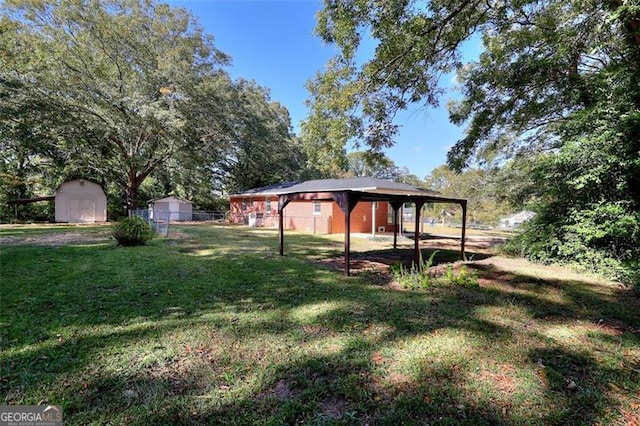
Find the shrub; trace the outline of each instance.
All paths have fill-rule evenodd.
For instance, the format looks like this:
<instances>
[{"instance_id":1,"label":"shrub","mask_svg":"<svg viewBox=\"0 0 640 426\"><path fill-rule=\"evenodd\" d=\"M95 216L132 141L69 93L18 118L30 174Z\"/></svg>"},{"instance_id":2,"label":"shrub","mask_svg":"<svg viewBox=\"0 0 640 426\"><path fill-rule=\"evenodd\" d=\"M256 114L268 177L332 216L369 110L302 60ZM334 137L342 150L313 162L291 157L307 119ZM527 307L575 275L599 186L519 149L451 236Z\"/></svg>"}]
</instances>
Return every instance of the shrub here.
<instances>
[{"instance_id":1,"label":"shrub","mask_svg":"<svg viewBox=\"0 0 640 426\"><path fill-rule=\"evenodd\" d=\"M422 252L420 252L420 266L413 264L411 268L406 268L401 264L398 266L391 267L391 272L397 282L401 284L405 288L411 289L426 288L430 286L432 282L432 278L429 272L429 268L433 265L434 257L438 251L434 251L426 262L422 260Z\"/></svg>"},{"instance_id":2,"label":"shrub","mask_svg":"<svg viewBox=\"0 0 640 426\"><path fill-rule=\"evenodd\" d=\"M414 264L409 268L405 268L402 264L392 266L390 271L396 281L405 288L414 290L428 288L437 285L454 285L470 287L479 287L477 271L469 270L466 265L461 265L458 271L454 270L454 265L448 265L445 273L430 269L433 265L435 256L438 251L434 251L426 262L422 260L422 253L420 253L420 268Z\"/></svg>"},{"instance_id":3,"label":"shrub","mask_svg":"<svg viewBox=\"0 0 640 426\"><path fill-rule=\"evenodd\" d=\"M153 237L153 231L145 220L137 216L125 218L115 224L112 231L112 235L117 240L118 245L127 246L134 246L143 245Z\"/></svg>"},{"instance_id":4,"label":"shrub","mask_svg":"<svg viewBox=\"0 0 640 426\"><path fill-rule=\"evenodd\" d=\"M477 287L479 286L478 275L476 271L472 271L470 272L466 265L462 265L456 275L453 265L449 265L447 269L446 276L447 280L454 285Z\"/></svg>"}]
</instances>

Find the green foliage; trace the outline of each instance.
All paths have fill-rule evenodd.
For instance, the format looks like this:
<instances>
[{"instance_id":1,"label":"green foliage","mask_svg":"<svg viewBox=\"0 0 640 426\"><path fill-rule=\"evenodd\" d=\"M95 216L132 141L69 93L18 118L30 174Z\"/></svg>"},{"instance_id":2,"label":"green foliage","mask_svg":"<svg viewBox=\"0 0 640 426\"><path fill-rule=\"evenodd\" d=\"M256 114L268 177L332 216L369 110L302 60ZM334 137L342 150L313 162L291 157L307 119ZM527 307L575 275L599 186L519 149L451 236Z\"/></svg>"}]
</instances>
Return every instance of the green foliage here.
<instances>
[{"instance_id":1,"label":"green foliage","mask_svg":"<svg viewBox=\"0 0 640 426\"><path fill-rule=\"evenodd\" d=\"M222 107L212 108L204 115L195 103L198 93L206 92L211 80L225 81L225 75L219 68L228 62L228 57L214 47L210 36L205 35L195 19L186 10L146 1L126 0L122 1L100 0L87 6L77 2L36 2L17 0L2 4L3 18L17 27L15 31L2 33L3 63L0 97L13 99L0 107L15 110L12 119L5 121L6 136L25 143L19 129L29 128L32 148L55 157L58 161L96 170L127 188L127 204L132 208L136 204L138 186L153 172L178 153L195 149L213 154L223 132L220 125ZM6 84L8 78L14 78L21 84ZM25 110L25 105L37 105L31 111Z\"/></svg>"},{"instance_id":2,"label":"green foliage","mask_svg":"<svg viewBox=\"0 0 640 426\"><path fill-rule=\"evenodd\" d=\"M478 275L476 271L472 271L470 272L466 265L461 265L457 273L452 265L448 265L445 275L446 280L451 284L455 285L471 287L475 287L479 286L478 279Z\"/></svg>"},{"instance_id":3,"label":"green foliage","mask_svg":"<svg viewBox=\"0 0 640 426\"><path fill-rule=\"evenodd\" d=\"M640 171L639 163L640 153L640 121L617 110L629 95L621 93L616 98L616 105L600 105L587 112L575 115L565 126L565 137L570 140L556 153L542 155L527 166L530 171L530 183L520 189L538 201L534 207L539 213L523 230L522 234L512 244L512 248L533 259L544 262L557 261L579 265L587 269L630 284L638 284L638 260L640 256L640 201L639 193ZM593 133L585 129L594 129Z\"/></svg>"},{"instance_id":4,"label":"green foliage","mask_svg":"<svg viewBox=\"0 0 640 426\"><path fill-rule=\"evenodd\" d=\"M5 189L13 196L43 195L32 182L37 179L51 183L53 190L63 176L79 174L86 178L99 176L110 200L110 217L116 218L124 211L122 204L134 209L142 201L175 193L203 204L214 194L293 179L305 163L300 142L294 137L288 111L283 106L271 101L267 89L242 79L234 81L225 70L230 58L215 47L212 36L204 33L196 18L184 9L146 0L96 0L86 4L82 2L11 0L0 6L0 52L3 60L0 75L0 193ZM7 217L8 212L0 210L0 217ZM21 183L6 186L5 181Z\"/></svg>"},{"instance_id":5,"label":"green foliage","mask_svg":"<svg viewBox=\"0 0 640 426\"><path fill-rule=\"evenodd\" d=\"M341 50L326 73L317 77L311 88L313 106L310 121L342 127L346 134L377 149L391 143L395 128L390 122L397 111L417 102L427 106L437 105L440 93L439 78L455 69L463 96L450 104L450 118L453 123L467 126L465 137L454 145L447 156L450 168L460 171L475 162L497 164L513 158L502 175L503 195L519 207L526 204L539 214L516 242L530 258L576 263L631 283L638 283L638 229L640 205L640 61L640 7L634 1L588 2L544 1L493 2L475 1L448 2L440 1L379 3L372 0L358 0L351 2L327 2L318 17L318 33ZM482 38L482 51L477 59L464 63L461 50L474 34ZM376 47L371 59L355 61L364 38L373 37Z\"/></svg>"},{"instance_id":6,"label":"green foliage","mask_svg":"<svg viewBox=\"0 0 640 426\"><path fill-rule=\"evenodd\" d=\"M477 222L496 225L499 219L510 212L510 207L506 201L500 199L500 193L505 189L497 180L497 171L493 169L483 169L479 168L466 170L460 173L456 172L447 166L443 165L435 169L425 178L426 188L440 192L443 196L455 198L464 198L468 200L468 219L472 224Z\"/></svg>"},{"instance_id":7,"label":"green foliage","mask_svg":"<svg viewBox=\"0 0 640 426\"><path fill-rule=\"evenodd\" d=\"M438 252L436 249L425 262L423 260L421 251L418 265L412 262L412 266L408 269L401 263L397 265L393 265L390 270L395 280L405 288L412 289L428 288L432 284L433 278L430 274L429 270L434 262L434 257Z\"/></svg>"},{"instance_id":8,"label":"green foliage","mask_svg":"<svg viewBox=\"0 0 640 426\"><path fill-rule=\"evenodd\" d=\"M293 133L289 111L279 103L271 101L268 90L248 81L242 79L234 83L233 107L234 113L233 133L234 143L229 153L220 163L220 168L225 174L222 180L227 193L289 181L299 180L300 171L304 169L306 159L301 142Z\"/></svg>"},{"instance_id":9,"label":"green foliage","mask_svg":"<svg viewBox=\"0 0 640 426\"><path fill-rule=\"evenodd\" d=\"M439 250L435 250L425 262L422 258L422 252L420 252L420 259L418 265L414 264L409 268L405 268L403 264L392 265L390 271L395 281L407 289L425 289L440 284L446 284L470 287L478 287L478 275L476 271L469 271L466 265L461 265L457 272L451 264L447 266L446 272L444 274L433 271L434 259Z\"/></svg>"},{"instance_id":10,"label":"green foliage","mask_svg":"<svg viewBox=\"0 0 640 426\"><path fill-rule=\"evenodd\" d=\"M112 234L113 238L122 246L134 246L145 245L147 241L151 240L154 234L152 229L148 223L145 220L138 216L133 216L131 217L127 217L113 225Z\"/></svg>"}]
</instances>

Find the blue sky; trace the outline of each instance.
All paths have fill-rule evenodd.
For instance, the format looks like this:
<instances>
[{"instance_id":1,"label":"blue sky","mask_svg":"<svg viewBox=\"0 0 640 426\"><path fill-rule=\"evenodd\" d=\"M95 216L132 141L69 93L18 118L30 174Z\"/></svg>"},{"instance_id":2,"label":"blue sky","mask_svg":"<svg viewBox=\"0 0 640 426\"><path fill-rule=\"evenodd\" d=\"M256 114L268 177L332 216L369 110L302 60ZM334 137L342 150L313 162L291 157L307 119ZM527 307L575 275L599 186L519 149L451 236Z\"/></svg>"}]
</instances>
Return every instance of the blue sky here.
<instances>
[{"instance_id":1,"label":"blue sky","mask_svg":"<svg viewBox=\"0 0 640 426\"><path fill-rule=\"evenodd\" d=\"M307 111L304 101L309 97L304 84L323 69L328 59L337 53L333 46L324 45L321 39L314 36L315 14L322 6L322 2L314 0L169 0L170 4L187 8L195 15L208 33L214 36L216 46L233 58L229 72L236 78L240 77L251 80L270 89L272 100L279 102L288 108L295 131L299 134L299 122L306 117ZM417 109L399 114L395 122L401 127L395 146L384 152L400 167L408 167L411 172L424 179L435 167L445 163L448 148L461 138L463 130L449 123L445 106L452 93L442 99L442 107L437 109Z\"/></svg>"}]
</instances>

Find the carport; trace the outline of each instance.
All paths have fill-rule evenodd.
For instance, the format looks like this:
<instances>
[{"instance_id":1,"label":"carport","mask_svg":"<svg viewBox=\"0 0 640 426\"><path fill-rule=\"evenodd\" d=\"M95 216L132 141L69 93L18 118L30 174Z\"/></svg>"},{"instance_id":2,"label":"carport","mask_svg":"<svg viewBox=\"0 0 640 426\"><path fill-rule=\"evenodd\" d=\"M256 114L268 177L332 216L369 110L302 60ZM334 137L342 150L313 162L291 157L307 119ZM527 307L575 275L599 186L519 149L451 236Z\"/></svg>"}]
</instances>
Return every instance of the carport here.
<instances>
[{"instance_id":1,"label":"carport","mask_svg":"<svg viewBox=\"0 0 640 426\"><path fill-rule=\"evenodd\" d=\"M388 201L393 209L394 232L393 247L397 249L398 213L403 203L414 203L416 208L415 225L414 264L419 265L420 254L419 243L420 218L422 207L427 203L452 203L459 204L462 209L462 220L460 258L465 260L465 245L467 200L454 198L442 197L433 191L428 191L405 184L368 177L363 178L332 179L307 181L290 187L279 194L278 212L279 216L279 254L284 256L284 234L283 211L291 201L335 201L343 212L345 217L344 251L345 261L345 275L350 275L350 234L351 212L359 201Z\"/></svg>"}]
</instances>

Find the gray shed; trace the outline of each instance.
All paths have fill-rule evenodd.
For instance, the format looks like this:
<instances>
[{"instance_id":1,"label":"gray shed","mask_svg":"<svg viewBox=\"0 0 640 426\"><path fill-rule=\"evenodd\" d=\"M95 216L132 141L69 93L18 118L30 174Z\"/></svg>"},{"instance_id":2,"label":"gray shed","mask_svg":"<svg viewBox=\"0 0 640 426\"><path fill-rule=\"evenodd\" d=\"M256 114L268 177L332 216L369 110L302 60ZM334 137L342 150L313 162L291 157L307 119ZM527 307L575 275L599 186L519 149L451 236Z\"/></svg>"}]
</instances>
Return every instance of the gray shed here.
<instances>
[{"instance_id":1,"label":"gray shed","mask_svg":"<svg viewBox=\"0 0 640 426\"><path fill-rule=\"evenodd\" d=\"M93 182L82 179L78 179L65 182L56 190L55 199L55 222L78 223L86 223L105 222L107 219L107 201L106 196L101 186Z\"/></svg>"},{"instance_id":2,"label":"gray shed","mask_svg":"<svg viewBox=\"0 0 640 426\"><path fill-rule=\"evenodd\" d=\"M153 218L156 220L186 221L192 221L193 204L191 201L172 196L171 196L160 199L154 200L151 205L151 209L153 213Z\"/></svg>"}]
</instances>

